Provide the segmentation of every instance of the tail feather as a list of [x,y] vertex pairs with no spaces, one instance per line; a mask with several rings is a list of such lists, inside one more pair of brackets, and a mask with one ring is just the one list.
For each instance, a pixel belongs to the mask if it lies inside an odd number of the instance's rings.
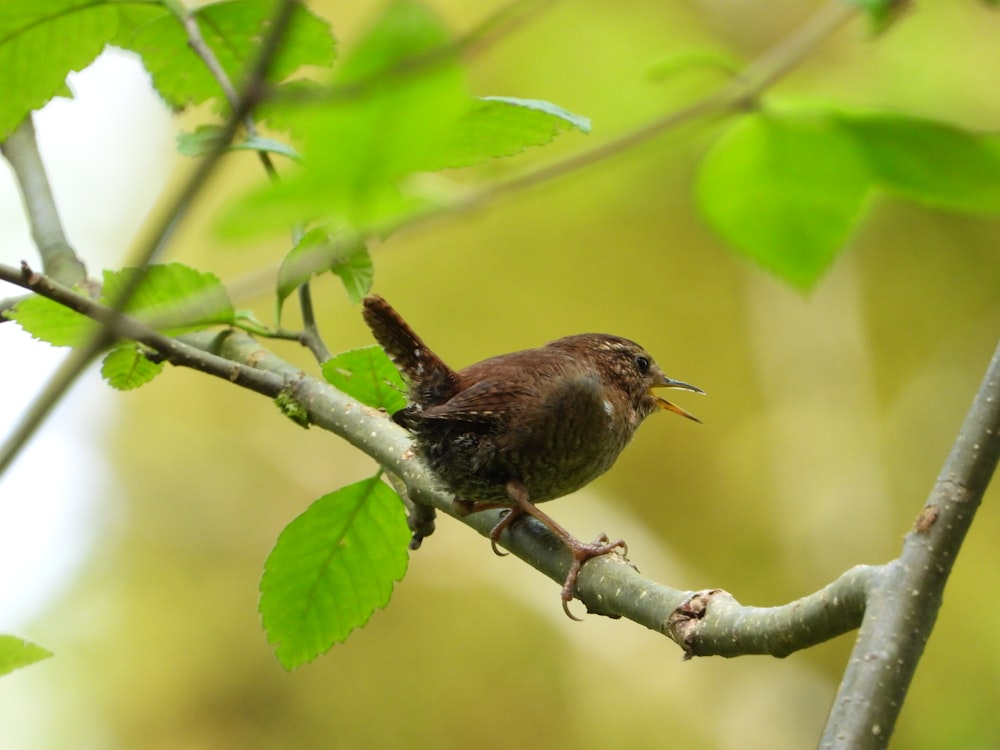
[[363,317],[375,338],[410,384],[411,397],[421,407],[449,399],[457,391],[458,375],[426,346],[422,340],[387,301],[377,295],[370,295],[363,300]]

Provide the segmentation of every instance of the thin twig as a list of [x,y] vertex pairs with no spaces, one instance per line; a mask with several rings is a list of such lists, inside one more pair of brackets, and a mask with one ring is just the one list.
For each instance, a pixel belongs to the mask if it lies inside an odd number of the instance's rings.
[[542,12],[555,3],[555,0],[516,0],[508,5],[499,9],[460,38],[460,49],[463,59],[467,60],[482,54],[499,41],[506,37],[532,19],[532,17]]
[[298,293],[303,321],[302,343],[308,347],[318,362],[322,363],[331,358],[331,354],[320,335],[312,303],[310,286],[309,282],[305,282],[298,287]]
[[283,378],[272,373],[218,356],[212,352],[220,334],[215,332],[216,342],[202,350],[186,344],[180,339],[167,336],[133,318],[100,303],[65,286],[42,274],[36,273],[25,263],[18,269],[0,264],[0,280],[14,284],[52,300],[101,324],[113,339],[124,339],[141,343],[174,365],[188,367],[229,381],[264,395],[274,396],[286,386]]
[[769,88],[794,69],[824,41],[850,21],[860,14],[860,3],[845,2],[841,0],[829,0],[808,17],[805,21],[754,61],[741,76],[749,82],[749,87],[752,92],[758,92]]
[[238,92],[212,49],[207,43],[202,34],[195,15],[195,11],[185,7],[179,18],[187,36],[188,45],[201,60],[222,90],[232,110],[237,110],[240,100]]
[[22,195],[33,239],[39,253],[46,274],[66,285],[71,286],[86,281],[86,268],[66,238],[38,147],[31,113],[0,145],[0,150],[11,165]]
[[[217,56],[205,40],[197,21],[196,11],[184,8],[184,13],[178,18],[188,38],[188,44],[206,67],[221,89],[233,112],[240,108],[240,96]],[[276,180],[277,172],[272,159],[266,151],[258,150],[256,154],[269,177]],[[252,116],[252,111],[248,109],[242,119],[242,123],[248,134],[252,137],[258,134],[256,123]]]

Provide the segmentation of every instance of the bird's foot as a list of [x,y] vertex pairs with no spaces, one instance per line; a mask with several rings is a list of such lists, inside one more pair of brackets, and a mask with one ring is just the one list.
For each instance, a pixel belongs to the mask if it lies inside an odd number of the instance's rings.
[[570,611],[569,604],[574,599],[577,580],[583,564],[593,558],[608,554],[619,548],[627,555],[627,544],[621,539],[611,542],[606,534],[602,533],[592,543],[584,543],[574,537],[567,535],[563,539],[573,558],[562,588],[561,595],[564,613],[572,620],[583,621]]

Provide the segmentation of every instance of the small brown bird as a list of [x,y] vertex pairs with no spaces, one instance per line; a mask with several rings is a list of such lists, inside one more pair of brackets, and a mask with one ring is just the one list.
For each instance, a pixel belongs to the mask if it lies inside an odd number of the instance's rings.
[[612,542],[602,533],[593,543],[582,543],[535,505],[574,492],[609,470],[644,418],[661,408],[699,422],[695,416],[653,393],[653,388],[677,388],[703,394],[700,388],[667,377],[644,349],[629,339],[603,334],[581,334],[562,338],[540,347],[493,357],[456,372],[432,352],[387,301],[374,295],[365,298],[363,316],[374,335],[408,382],[410,405],[392,415],[393,420],[413,433],[416,451],[468,513],[505,506],[510,509],[489,534],[495,548],[504,530],[524,514],[533,516],[559,537],[574,556],[561,593],[566,614],[575,619],[568,609],[580,569],[587,560],[625,546],[622,540]]

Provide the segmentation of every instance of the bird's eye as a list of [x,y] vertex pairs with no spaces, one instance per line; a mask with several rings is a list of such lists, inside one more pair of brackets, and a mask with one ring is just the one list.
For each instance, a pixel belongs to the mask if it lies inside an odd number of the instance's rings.
[[635,365],[639,372],[644,375],[648,373],[651,363],[650,357],[640,354],[635,357]]

